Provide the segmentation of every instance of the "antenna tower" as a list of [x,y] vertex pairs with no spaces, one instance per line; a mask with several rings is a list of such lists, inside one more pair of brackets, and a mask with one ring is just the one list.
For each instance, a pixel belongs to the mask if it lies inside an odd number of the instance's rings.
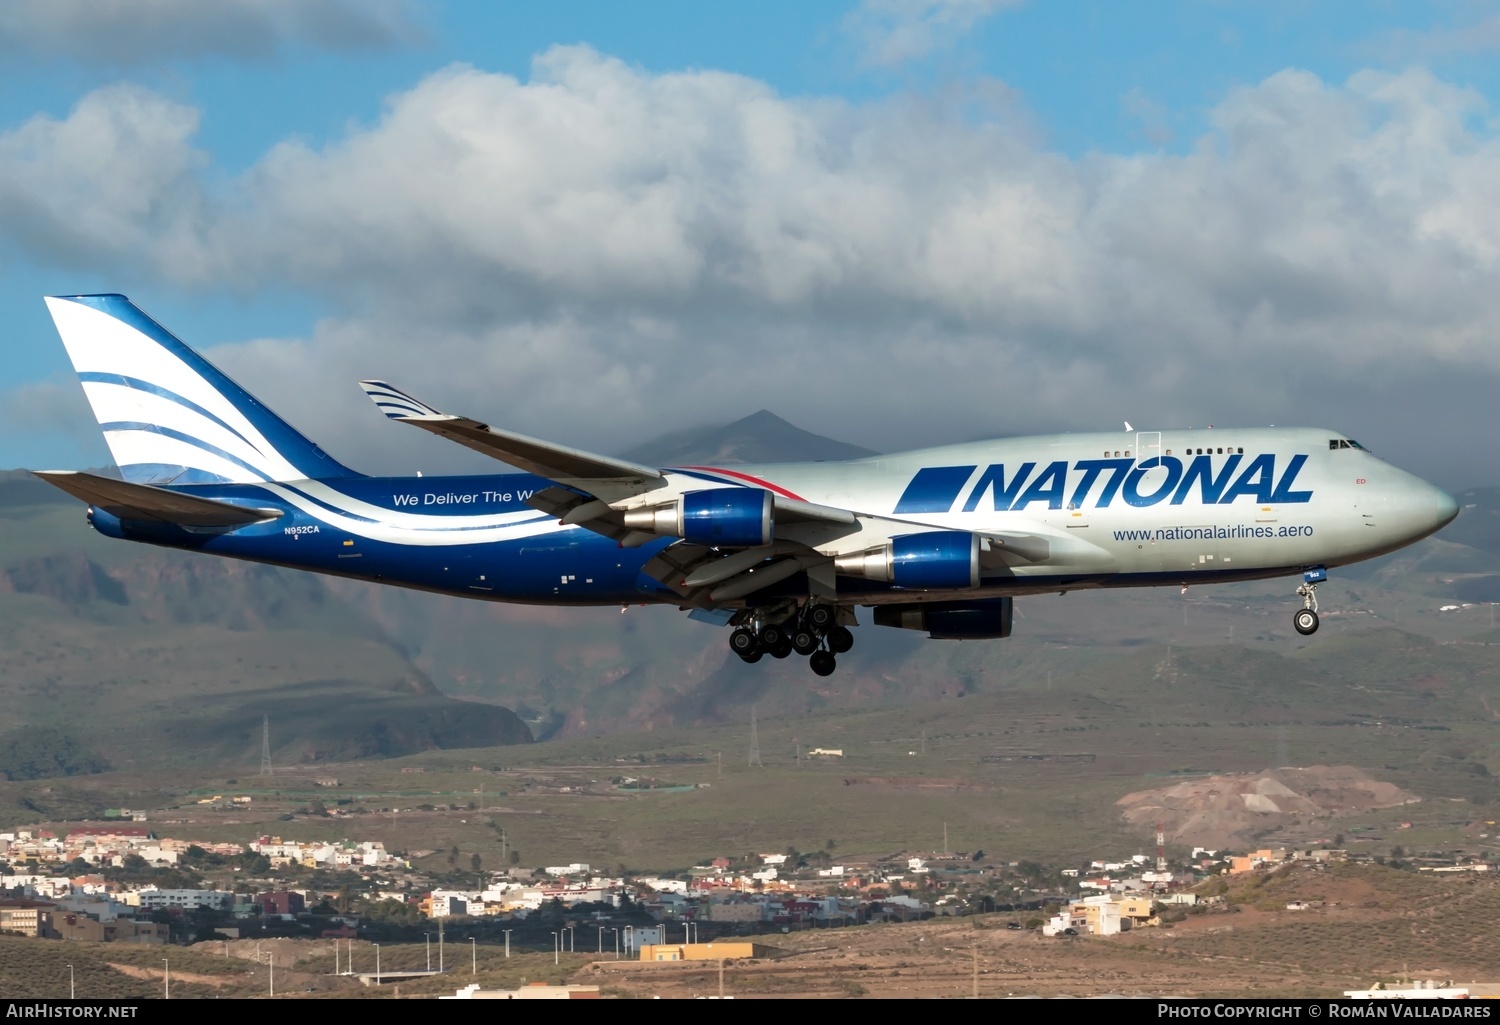
[[265,776],[271,775],[273,771],[271,761],[269,735],[269,718],[266,714],[263,718],[263,730],[260,775]]
[[1158,873],[1165,873],[1167,869],[1167,864],[1164,851],[1164,831],[1162,823],[1158,822],[1156,832],[1157,853],[1156,862],[1156,868]]
[[762,762],[758,740],[755,706],[752,705],[750,727],[750,743],[748,763],[751,766],[762,766]]

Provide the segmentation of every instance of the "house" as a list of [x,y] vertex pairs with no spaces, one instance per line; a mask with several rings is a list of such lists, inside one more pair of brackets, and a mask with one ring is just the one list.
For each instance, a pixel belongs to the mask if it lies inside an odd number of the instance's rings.
[[438,999],[598,999],[600,995],[599,986],[573,985],[553,985],[546,983],[532,983],[514,990],[481,990],[478,984],[471,984],[459,990],[451,997],[443,996]]
[[307,906],[304,895],[297,891],[272,891],[258,894],[254,902],[260,906],[264,915],[294,916],[303,912]]
[[168,943],[171,929],[167,924],[123,918],[106,922],[82,913],[57,910],[46,914],[48,935],[53,938],[93,942],[119,942],[158,945]]
[[748,942],[712,942],[705,943],[641,945],[639,960],[645,961],[720,960],[771,957],[780,952],[776,948]]
[[234,895],[227,891],[195,889],[160,889],[151,887],[144,888],[133,895],[126,895],[127,902],[130,896],[136,896],[142,909],[158,910],[162,909],[195,910],[199,909],[216,910],[228,910],[232,907]]
[[33,938],[43,935],[44,916],[55,908],[55,904],[34,900],[20,899],[0,901],[0,932],[16,933]]
[[429,918],[442,918],[470,915],[469,904],[474,900],[469,894],[447,891],[433,891],[430,900]]

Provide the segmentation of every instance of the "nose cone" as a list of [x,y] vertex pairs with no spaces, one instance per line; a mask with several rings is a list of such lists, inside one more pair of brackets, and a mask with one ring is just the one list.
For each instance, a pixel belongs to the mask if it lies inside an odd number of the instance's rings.
[[1432,506],[1432,514],[1435,524],[1434,530],[1439,529],[1452,521],[1458,515],[1459,509],[1457,501],[1450,495],[1437,487],[1430,487],[1430,493],[1429,500]]
[[1426,537],[1450,523],[1458,515],[1459,507],[1455,499],[1445,491],[1415,477],[1408,477],[1392,496],[1391,510],[1394,515],[1394,525],[1411,541]]

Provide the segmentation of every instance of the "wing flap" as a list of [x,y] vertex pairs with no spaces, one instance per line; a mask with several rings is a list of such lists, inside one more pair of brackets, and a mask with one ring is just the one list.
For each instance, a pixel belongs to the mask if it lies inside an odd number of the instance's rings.
[[385,382],[369,380],[359,382],[360,386],[388,418],[418,427],[525,471],[554,480],[607,481],[655,487],[664,482],[658,470],[628,461],[591,453],[513,432],[501,430],[469,418],[441,413]]
[[77,471],[34,471],[35,476],[69,494],[120,519],[148,520],[175,524],[186,527],[238,527],[282,517],[282,511],[274,508],[251,508],[148,485],[128,482]]

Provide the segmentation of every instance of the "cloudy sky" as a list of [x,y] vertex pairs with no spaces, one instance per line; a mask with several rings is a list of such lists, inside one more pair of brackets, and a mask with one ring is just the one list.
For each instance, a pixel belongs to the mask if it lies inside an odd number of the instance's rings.
[[765,407],[809,429],[882,450],[1043,431],[1290,423],[1333,427],[1450,488],[1500,482],[1500,3],[1469,0],[1351,4],[1226,0],[1129,5],[1102,0],[889,0],[520,4],[408,0],[11,0],[0,16],[0,467],[101,466],[109,459],[40,300],[43,294],[122,291],[344,460],[371,473],[488,469],[480,457],[380,419],[353,381],[380,376],[439,407],[594,450],[617,451],[665,431],[724,422]]

